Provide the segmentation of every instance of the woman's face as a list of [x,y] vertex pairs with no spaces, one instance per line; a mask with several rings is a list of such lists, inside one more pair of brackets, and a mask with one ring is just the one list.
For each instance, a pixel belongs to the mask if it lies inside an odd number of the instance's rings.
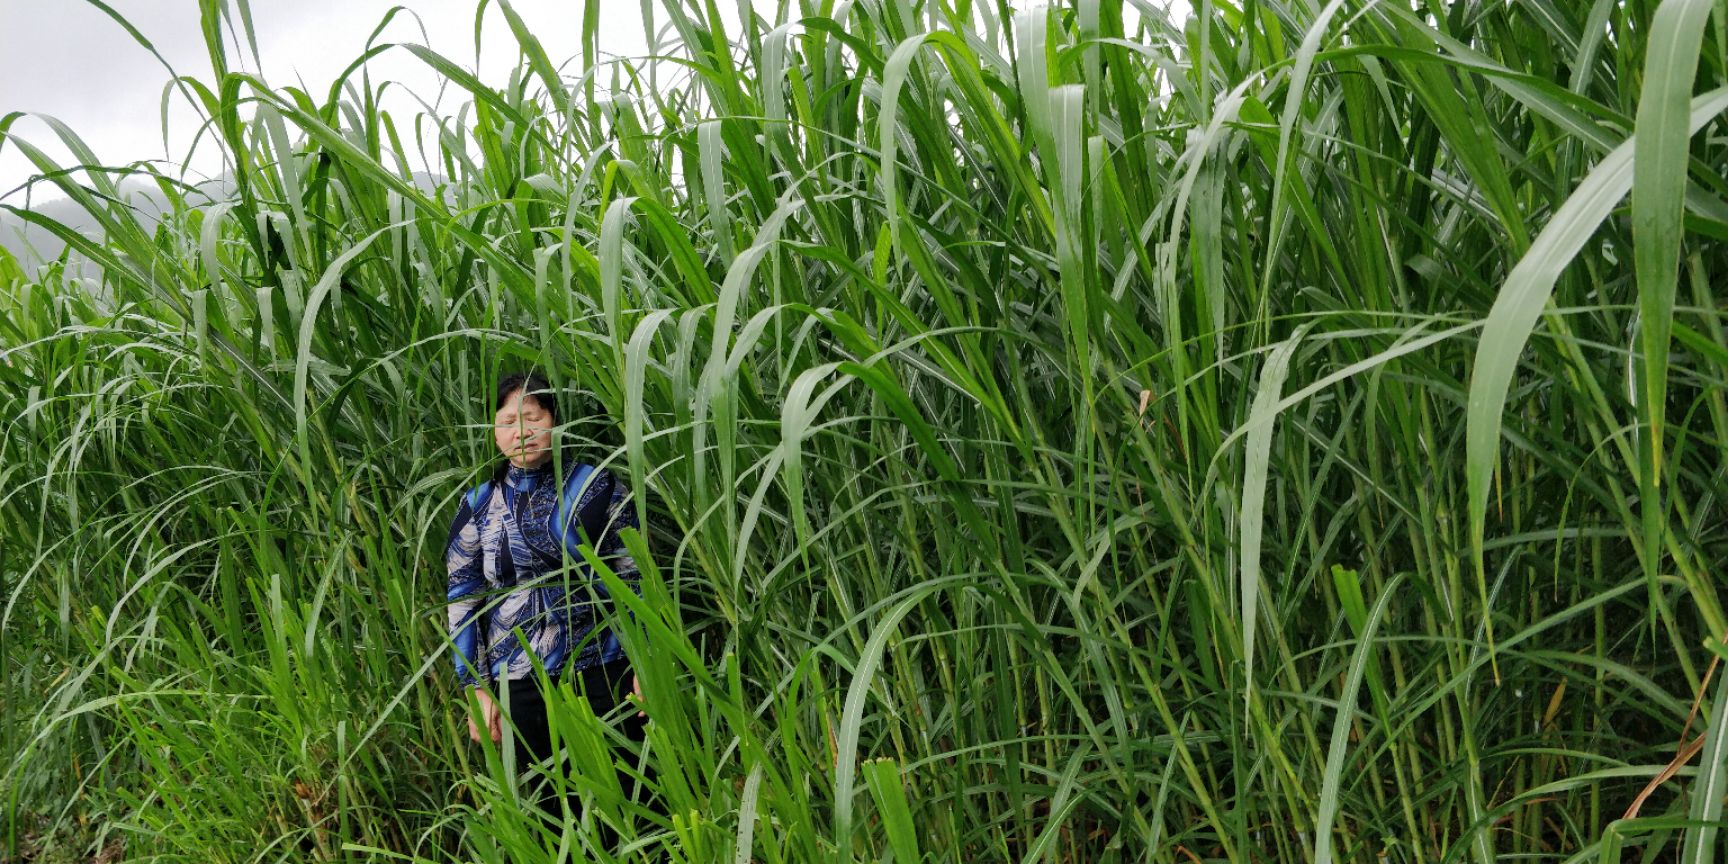
[[504,405],[495,416],[495,440],[500,452],[519,468],[536,468],[551,457],[551,433],[553,418],[533,397],[524,395],[523,389],[509,395]]

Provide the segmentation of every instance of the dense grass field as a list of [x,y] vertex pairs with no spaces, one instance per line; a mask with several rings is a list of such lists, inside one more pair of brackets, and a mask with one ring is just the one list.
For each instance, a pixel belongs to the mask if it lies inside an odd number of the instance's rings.
[[[1712,862],[1728,851],[1728,646],[1721,585],[1728,570],[1728,306],[1728,3],[1723,0],[1196,0],[1194,16],[1171,21],[1157,2],[779,1],[731,28],[713,2],[586,3],[582,56],[551,58],[505,0],[490,2],[483,25],[511,28],[522,52],[517,74],[486,82],[389,26],[330,92],[304,92],[238,70],[252,40],[246,0],[201,0],[210,64],[179,82],[230,163],[226,183],[199,185],[143,165],[64,171],[1,113],[0,134],[98,226],[88,238],[5,197],[0,212],[64,236],[68,255],[35,273],[0,251],[0,860],[11,862],[515,861]],[[469,741],[444,629],[443,540],[459,494],[491,464],[489,389],[501,371],[541,365],[578,410],[560,434],[642,490],[644,595],[614,610],[645,687],[658,811],[587,780],[588,812],[549,835],[518,804],[502,754]],[[388,114],[364,61],[380,52],[411,53],[466,97],[454,113]],[[657,62],[605,56],[596,15],[638,14],[663,37]],[[578,764],[594,764],[612,727],[565,692],[562,731]],[[127,203],[142,179],[166,212]],[[597,839],[635,812],[621,849]],[[87,164],[76,129],[50,131]]]

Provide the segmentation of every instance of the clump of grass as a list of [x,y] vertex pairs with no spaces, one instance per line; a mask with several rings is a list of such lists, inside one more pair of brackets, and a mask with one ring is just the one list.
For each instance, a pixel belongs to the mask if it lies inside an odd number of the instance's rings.
[[[511,26],[523,65],[500,87],[421,46],[400,44],[470,97],[455,115],[390,116],[360,64],[325,95],[277,87],[229,66],[245,0],[202,3],[213,69],[184,81],[233,167],[231,194],[193,188],[150,169],[63,172],[0,118],[0,133],[100,225],[93,241],[42,215],[1,208],[62,235],[94,279],[77,279],[71,258],[29,275],[0,253],[0,553],[7,850],[32,812],[68,843],[74,818],[109,825],[136,860],[843,860],[1280,861],[1709,860],[1720,851],[1728,720],[1721,600],[1728,352],[1717,289],[1728,231],[1728,7],[1697,1],[1498,4],[1212,2],[1181,22],[1144,3],[780,3],[730,30],[711,4],[646,4],[669,37],[659,58],[602,60],[589,3],[580,66],[564,77],[504,0],[485,26]],[[539,364],[586,408],[561,433],[643,490],[645,592],[613,610],[646,688],[654,807],[577,777],[594,806],[550,835],[517,803],[512,756],[467,744],[442,632],[440,543],[457,495],[490,459],[478,404],[501,368]],[[566,693],[561,731],[577,765],[596,767],[614,730]],[[149,177],[166,203],[160,220],[118,204],[115,173]],[[600,822],[623,827],[622,849],[600,847]]]

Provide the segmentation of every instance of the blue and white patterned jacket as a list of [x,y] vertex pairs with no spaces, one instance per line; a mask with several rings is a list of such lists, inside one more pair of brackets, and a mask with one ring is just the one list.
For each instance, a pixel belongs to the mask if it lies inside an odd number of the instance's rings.
[[[574,671],[625,657],[617,637],[609,629],[594,633],[600,613],[589,598],[607,599],[606,587],[593,575],[578,551],[583,542],[590,542],[599,557],[633,588],[638,577],[636,565],[618,537],[619,529],[638,525],[628,490],[611,472],[565,459],[566,480],[558,484],[551,462],[532,470],[510,465],[501,483],[486,482],[462,496],[446,545],[448,622],[458,680],[466,687],[497,678],[524,679],[534,674],[527,650],[531,648],[554,680],[566,669]],[[511,632],[519,626],[527,640],[525,644]]]

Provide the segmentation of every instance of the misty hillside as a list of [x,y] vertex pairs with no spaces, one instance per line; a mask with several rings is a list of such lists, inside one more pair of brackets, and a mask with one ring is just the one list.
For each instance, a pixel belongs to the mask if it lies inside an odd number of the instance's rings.
[[[59,258],[66,246],[65,242],[48,228],[34,223],[11,211],[0,209],[0,246],[15,256],[26,273],[33,273],[42,266]],[[36,201],[26,208],[20,195],[14,195],[12,199],[0,202],[47,217],[85,236],[96,239],[101,230],[98,221],[73,200],[62,197]],[[134,209],[141,227],[152,228],[169,207],[162,191],[154,181],[130,176],[117,184],[123,200]],[[196,202],[207,206],[224,200],[233,195],[233,186],[227,174],[194,186],[196,193],[186,193]],[[418,187],[431,194],[444,182],[442,177],[421,172],[413,172],[412,177]],[[74,255],[68,260],[76,270],[83,262],[81,256]],[[199,203],[199,192],[206,200]]]
[[[27,273],[57,259],[65,248],[65,242],[48,228],[34,223],[11,211],[0,210],[0,246],[14,254]],[[93,239],[100,233],[99,222],[76,202],[63,196],[41,201],[39,192],[38,200],[26,207],[18,194],[3,203],[47,217]],[[131,176],[117,183],[121,199],[133,208],[141,225],[151,228],[168,208],[165,196],[154,181]],[[196,186],[211,202],[219,201],[233,190],[225,176]]]

